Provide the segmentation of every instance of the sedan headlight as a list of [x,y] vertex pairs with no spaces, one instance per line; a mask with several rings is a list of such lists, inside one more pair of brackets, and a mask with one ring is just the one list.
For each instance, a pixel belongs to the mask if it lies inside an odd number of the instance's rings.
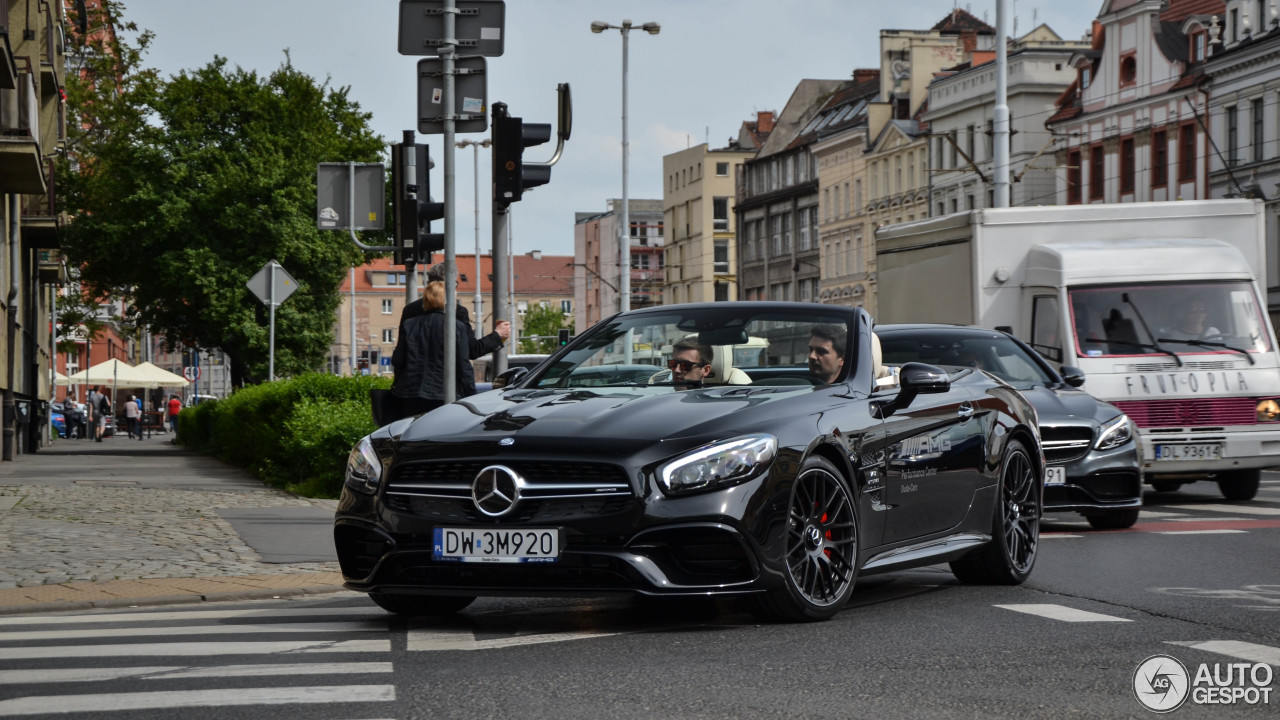
[[755,434],[717,442],[704,446],[664,465],[658,470],[658,478],[663,490],[669,494],[681,494],[733,485],[748,481],[762,474],[776,455],[778,438],[767,434]]
[[1269,398],[1258,401],[1256,408],[1256,420],[1260,423],[1269,423],[1280,422],[1280,405],[1275,398]]
[[362,438],[351,452],[348,459],[345,476],[345,484],[353,490],[367,494],[372,494],[376,492],[381,480],[383,468],[379,458],[368,436]]
[[1104,424],[1094,445],[1096,450],[1109,450],[1128,443],[1134,437],[1134,427],[1127,416],[1123,414]]

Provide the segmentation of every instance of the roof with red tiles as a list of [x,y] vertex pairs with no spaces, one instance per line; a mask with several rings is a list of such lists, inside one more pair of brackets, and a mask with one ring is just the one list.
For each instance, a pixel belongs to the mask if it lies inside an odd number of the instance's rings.
[[[538,259],[522,254],[512,258],[515,274],[513,288],[516,294],[572,296],[573,292],[573,256],[543,255]],[[357,293],[383,293],[403,289],[403,284],[392,285],[382,282],[388,272],[404,273],[404,268],[394,264],[390,257],[375,259],[355,269],[356,282],[355,289]],[[460,295],[475,293],[476,274],[474,254],[456,256],[455,262],[459,272],[457,291]],[[481,255],[481,293],[492,293],[491,271],[493,258],[489,255]],[[348,274],[340,285],[340,292],[348,294],[351,290]],[[442,255],[436,254],[436,261],[443,261]]]
[[995,34],[994,28],[966,11],[957,7],[931,28],[931,30],[946,33],[958,33],[966,31],[975,32],[981,34]]
[[1159,14],[1159,20],[1163,22],[1180,22],[1190,16],[1195,15],[1216,15],[1221,16],[1225,15],[1226,6],[1224,0],[1170,0],[1166,9]]

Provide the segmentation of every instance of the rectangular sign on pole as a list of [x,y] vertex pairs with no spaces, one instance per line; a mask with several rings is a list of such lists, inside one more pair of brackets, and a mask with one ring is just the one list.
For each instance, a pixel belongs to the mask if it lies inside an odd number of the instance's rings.
[[[488,126],[487,85],[486,60],[482,57],[455,58],[454,129],[456,133],[485,132]],[[445,118],[443,61],[439,58],[427,58],[418,62],[418,132],[425,134],[443,134]]]
[[317,165],[317,228],[323,230],[380,230],[384,229],[385,189],[385,165],[381,163],[354,163],[355,177],[355,199],[354,216],[348,216],[348,208],[351,203],[351,189],[349,179],[352,163],[324,162]]
[[[459,54],[493,57],[502,56],[504,48],[505,1],[501,0],[456,0],[455,26],[456,50]],[[435,56],[445,40],[443,2],[439,0],[401,0],[399,11],[398,52],[403,55]]]

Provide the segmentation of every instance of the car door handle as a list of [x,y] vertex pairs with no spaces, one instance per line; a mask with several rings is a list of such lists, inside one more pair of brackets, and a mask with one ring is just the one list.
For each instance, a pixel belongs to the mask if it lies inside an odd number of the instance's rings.
[[974,411],[973,404],[966,402],[960,405],[958,409],[958,415],[961,421],[966,421],[973,417]]

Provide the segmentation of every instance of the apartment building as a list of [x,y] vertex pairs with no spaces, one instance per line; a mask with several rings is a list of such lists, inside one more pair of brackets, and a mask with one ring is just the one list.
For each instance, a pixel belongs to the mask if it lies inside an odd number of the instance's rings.
[[[580,331],[619,311],[621,271],[621,199],[610,199],[604,212],[575,212],[573,272],[573,287],[575,327]],[[629,199],[628,215],[630,308],[638,308],[662,303],[664,276],[664,234],[663,201],[652,199]]]
[[724,148],[712,149],[705,143],[663,157],[664,187],[664,281],[662,291],[662,303],[726,301],[737,298],[734,204],[735,179],[744,161],[754,156],[756,147],[743,148],[734,141]]

